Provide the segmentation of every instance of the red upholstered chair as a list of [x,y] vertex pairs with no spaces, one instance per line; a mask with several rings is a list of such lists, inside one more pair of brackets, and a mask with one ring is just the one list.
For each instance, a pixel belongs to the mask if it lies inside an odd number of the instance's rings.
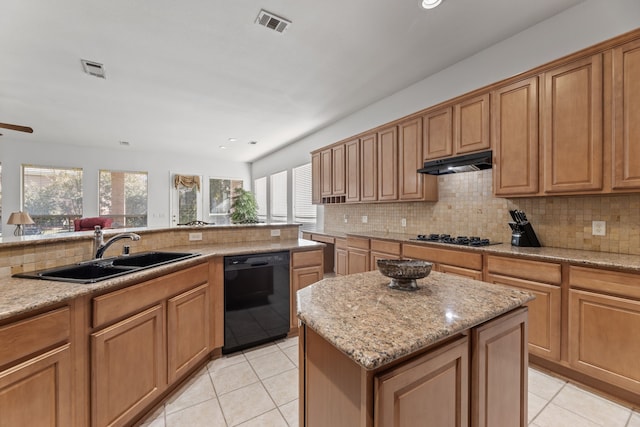
[[74,219],[74,231],[93,231],[98,224],[102,229],[110,228],[112,224],[113,220],[112,218],[92,217],[86,218]]

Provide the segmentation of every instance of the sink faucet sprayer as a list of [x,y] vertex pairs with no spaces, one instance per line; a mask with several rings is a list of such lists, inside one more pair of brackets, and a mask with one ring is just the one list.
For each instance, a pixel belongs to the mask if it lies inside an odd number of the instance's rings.
[[105,251],[115,242],[122,239],[128,238],[134,241],[140,240],[140,235],[133,233],[121,233],[114,236],[106,242],[104,242],[104,235],[102,230],[100,226],[95,226],[93,246],[94,259],[101,259]]

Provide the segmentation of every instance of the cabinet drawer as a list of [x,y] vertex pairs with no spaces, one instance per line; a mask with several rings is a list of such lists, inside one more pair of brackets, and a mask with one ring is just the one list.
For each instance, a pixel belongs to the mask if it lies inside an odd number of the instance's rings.
[[370,240],[367,238],[357,237],[351,236],[347,236],[347,246],[350,248],[355,248],[369,250],[370,244]]
[[395,242],[379,240],[373,240],[373,238],[370,242],[371,250],[377,252],[386,253],[399,256],[401,252],[401,247],[399,242]]
[[482,255],[478,253],[473,253],[454,250],[440,249],[424,246],[405,244],[403,246],[403,258],[419,259],[428,261],[476,270],[482,270]]
[[171,297],[208,281],[208,264],[205,263],[179,271],[107,294],[97,297],[93,299],[93,327],[97,327],[122,318],[157,302]]
[[319,242],[333,244],[335,240],[333,237],[325,236],[323,235],[313,234],[311,240]]
[[0,327],[0,367],[41,350],[66,341],[70,338],[70,312],[69,308],[65,307],[11,324]]
[[633,298],[640,299],[640,275],[628,273],[603,270],[574,266],[570,266],[569,282],[571,287],[578,287],[604,293],[610,293]]
[[335,241],[335,248],[338,249],[342,249],[346,250],[347,248],[347,243],[346,239],[342,238],[336,238]]
[[561,275],[561,268],[560,264],[510,258],[493,256],[488,256],[487,262],[488,268],[488,272],[492,274],[497,274],[525,279],[552,284],[560,285],[562,280]]
[[323,252],[320,250],[315,250],[311,251],[293,252],[292,255],[292,264],[293,268],[309,266],[315,266],[322,265],[323,256]]

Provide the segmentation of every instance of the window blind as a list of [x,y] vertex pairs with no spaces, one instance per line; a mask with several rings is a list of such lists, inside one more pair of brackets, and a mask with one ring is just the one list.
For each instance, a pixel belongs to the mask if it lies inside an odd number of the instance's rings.
[[260,220],[266,220],[267,216],[267,177],[262,177],[254,180],[254,195],[256,199],[258,206],[258,216]]
[[293,178],[294,220],[295,222],[306,223],[316,223],[316,208],[312,203],[312,168],[311,163],[309,163],[293,169]]
[[277,173],[270,176],[270,199],[271,219],[279,221],[287,221],[287,208],[288,204],[287,189],[287,171],[283,171],[278,173]]

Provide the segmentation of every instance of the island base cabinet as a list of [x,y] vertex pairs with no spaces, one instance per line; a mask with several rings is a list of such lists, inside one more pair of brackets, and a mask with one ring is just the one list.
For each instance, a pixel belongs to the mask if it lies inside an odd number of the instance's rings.
[[375,397],[375,427],[412,427],[418,425],[440,427],[457,427],[468,426],[469,392],[469,341],[466,336],[444,347],[421,356],[387,372],[376,376],[374,389]]
[[92,403],[93,427],[126,425],[134,418],[166,388],[165,334],[163,332],[163,305],[157,305],[136,315],[126,319],[91,336],[92,358]]
[[526,427],[528,422],[527,413],[527,389],[528,367],[527,336],[527,308],[523,307],[484,324],[472,330],[472,378],[471,427],[516,426]]
[[71,417],[71,371],[70,362],[71,354],[70,345],[66,344],[4,371],[0,371],[0,426],[55,426],[64,427],[73,425]]

